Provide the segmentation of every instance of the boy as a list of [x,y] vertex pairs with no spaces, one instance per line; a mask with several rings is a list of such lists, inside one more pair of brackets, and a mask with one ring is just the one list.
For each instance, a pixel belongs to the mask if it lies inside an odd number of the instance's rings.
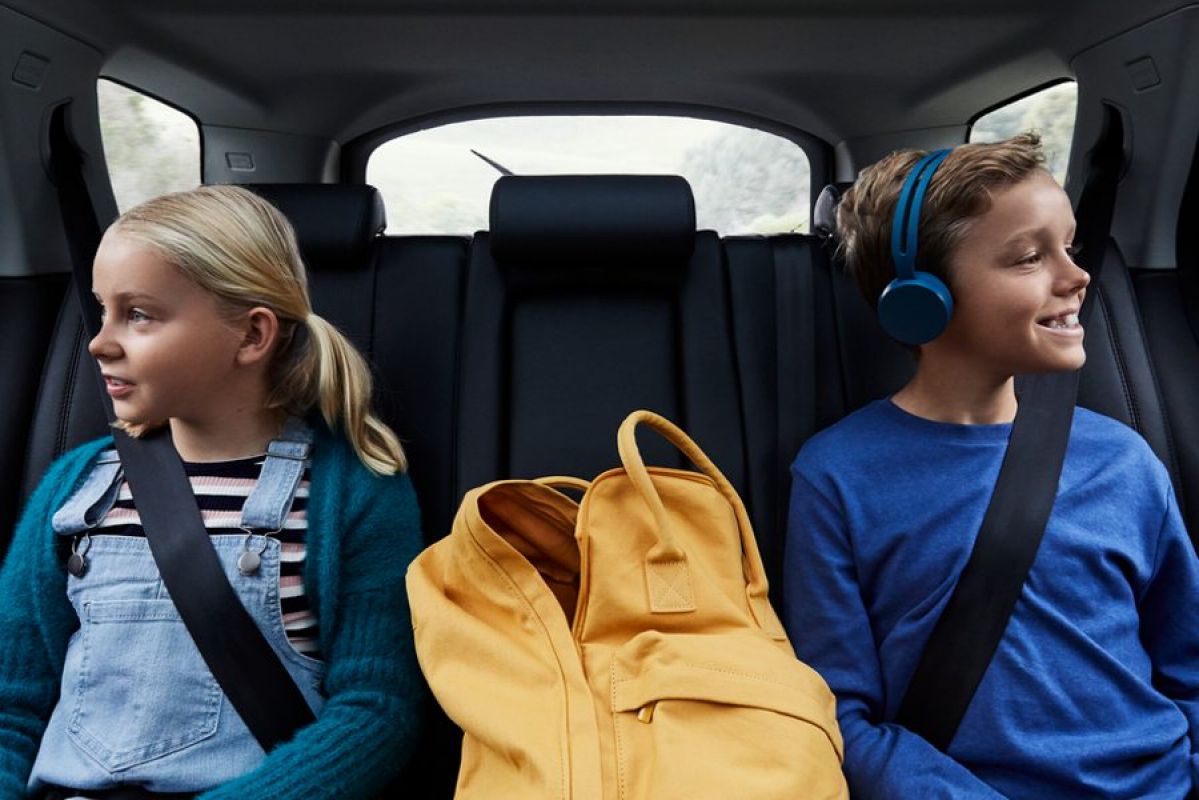
[[[1030,133],[998,144],[960,146],[933,173],[920,213],[917,268],[941,278],[953,296],[953,313],[943,333],[917,348],[916,376],[893,397],[870,404],[807,442],[795,461],[786,554],[785,617],[799,657],[820,671],[837,696],[849,786],[854,798],[1138,797],[1184,798],[1194,785],[1199,697],[1199,569],[1165,470],[1139,435],[1115,421],[1077,408],[1054,507],[1034,562],[1006,630],[947,753],[893,722],[923,648],[969,557],[1002,462],[1017,405],[1015,374],[1079,369],[1086,358],[1078,316],[1089,278],[1072,260],[1075,223],[1068,198],[1044,169],[1039,139]],[[903,184],[923,153],[896,152],[865,171],[840,204],[838,228],[847,268],[873,304],[893,277],[891,223]]]

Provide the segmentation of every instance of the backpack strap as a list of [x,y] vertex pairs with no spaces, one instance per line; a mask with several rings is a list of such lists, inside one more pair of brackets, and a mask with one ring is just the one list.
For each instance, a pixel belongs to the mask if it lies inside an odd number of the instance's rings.
[[[1025,384],[997,482],[971,555],[945,608],[934,627],[894,720],[944,751],[948,749],[1002,637],[1036,555],[1055,500],[1077,398],[1079,372],[1032,375]],[[1123,124],[1118,110],[1104,103],[1105,121],[1100,137],[1090,154],[1090,171],[1076,210],[1083,245],[1079,262],[1090,274],[1097,288],[1114,209],[1115,196],[1123,161]],[[1088,297],[1079,316],[1086,322],[1094,306],[1093,297]]]
[[273,532],[281,530],[292,505],[295,493],[301,480],[306,462],[309,456],[313,439],[313,430],[299,417],[289,417],[280,436],[269,443],[266,458],[254,487],[244,503],[240,525],[243,529]]

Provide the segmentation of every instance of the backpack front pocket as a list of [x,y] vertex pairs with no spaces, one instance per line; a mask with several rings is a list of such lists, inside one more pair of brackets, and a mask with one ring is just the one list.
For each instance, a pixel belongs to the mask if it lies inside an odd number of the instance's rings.
[[202,659],[170,599],[91,601],[83,605],[81,637],[82,657],[73,685],[74,703],[67,734],[81,748],[110,771],[119,771],[182,750],[210,737],[217,732],[223,693]]
[[624,800],[728,800],[785,800],[847,797],[840,766],[842,754],[833,696],[819,675],[763,635],[744,633],[667,635],[651,630],[637,636],[615,653],[611,675],[611,704],[614,720],[620,798]]

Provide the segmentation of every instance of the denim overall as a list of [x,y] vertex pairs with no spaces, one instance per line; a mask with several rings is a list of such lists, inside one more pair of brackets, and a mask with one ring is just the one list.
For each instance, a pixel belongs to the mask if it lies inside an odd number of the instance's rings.
[[[36,794],[49,784],[87,791],[134,783],[158,792],[197,792],[252,771],[265,754],[228,701],[202,659],[168,595],[144,536],[96,535],[86,550],[87,568],[81,576],[68,575],[68,596],[80,620],[80,629],[69,639],[58,701],[45,731],[28,786]],[[299,419],[290,419],[279,439],[271,442],[259,478],[244,505],[240,523],[248,534],[210,536],[230,583],[316,714],[322,707],[323,664],[294,650],[285,635],[279,596],[279,541],[266,535],[280,530],[291,506],[312,441],[312,431]],[[89,476],[52,519],[56,535],[86,535],[113,507],[121,481],[121,466],[115,449],[103,452]],[[248,576],[238,570],[238,558],[246,551],[260,554],[260,566]]]

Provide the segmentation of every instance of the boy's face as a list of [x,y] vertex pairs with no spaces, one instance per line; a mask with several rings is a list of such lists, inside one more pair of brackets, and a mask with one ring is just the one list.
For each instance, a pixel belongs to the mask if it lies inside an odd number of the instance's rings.
[[950,285],[956,309],[945,334],[922,348],[922,358],[936,358],[944,355],[967,360],[981,371],[1000,379],[1017,374],[1078,369],[1084,363],[1083,332],[1077,318],[1090,276],[1072,261],[1075,221],[1067,195],[1048,174],[1038,172],[1018,183],[994,193],[991,208],[975,221],[950,259]]

